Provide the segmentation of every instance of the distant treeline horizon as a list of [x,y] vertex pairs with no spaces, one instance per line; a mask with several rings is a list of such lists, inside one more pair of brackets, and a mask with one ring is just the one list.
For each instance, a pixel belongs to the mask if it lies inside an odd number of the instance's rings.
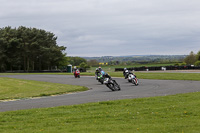
[[109,62],[113,61],[126,62],[133,62],[131,63],[138,62],[182,62],[187,55],[132,55],[128,56],[110,56],[94,57],[81,57],[89,61],[91,60],[95,60],[99,62]]
[[[164,55],[160,54],[148,54],[144,55],[146,54],[142,55],[144,54],[140,55],[139,54],[137,55],[123,55],[117,56],[113,55],[113,56],[112,55],[108,56],[110,55],[106,56],[79,56],[78,57],[85,58],[97,58],[106,57],[131,57],[144,56],[187,56],[190,54],[182,54],[178,55],[180,54],[175,55],[177,54],[172,55],[168,54],[162,54]],[[76,57],[78,56],[71,56],[72,57]]]

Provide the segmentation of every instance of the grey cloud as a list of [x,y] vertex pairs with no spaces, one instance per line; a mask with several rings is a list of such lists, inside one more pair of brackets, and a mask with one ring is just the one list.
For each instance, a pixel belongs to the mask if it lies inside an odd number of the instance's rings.
[[17,27],[22,25],[24,26],[40,28],[55,33],[58,38],[58,44],[68,46],[67,51],[68,55],[79,56],[90,56],[117,55],[140,54],[187,54],[191,51],[197,52],[200,48],[199,42],[200,24],[200,20],[199,16],[200,12],[199,6],[200,2],[199,0],[170,0],[166,1],[156,0],[101,0],[60,0],[56,1],[52,0],[31,0],[27,1],[23,0],[1,0],[0,11],[0,27],[8,26]]

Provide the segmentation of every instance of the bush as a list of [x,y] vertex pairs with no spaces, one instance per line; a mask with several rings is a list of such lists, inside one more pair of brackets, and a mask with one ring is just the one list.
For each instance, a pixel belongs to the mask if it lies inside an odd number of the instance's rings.
[[185,66],[187,64],[184,62],[182,63],[177,63],[173,65],[175,66]]
[[196,61],[195,64],[195,66],[200,66],[200,61]]
[[174,66],[179,66],[179,63],[175,63],[177,64],[174,64]]
[[188,65],[184,62],[180,64],[182,65],[180,66],[183,66]]

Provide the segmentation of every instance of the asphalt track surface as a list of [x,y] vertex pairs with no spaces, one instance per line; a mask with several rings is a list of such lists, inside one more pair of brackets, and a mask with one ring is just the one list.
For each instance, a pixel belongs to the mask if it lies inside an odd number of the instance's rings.
[[123,99],[129,99],[147,97],[163,96],[176,94],[181,93],[195,92],[200,91],[200,81],[165,80],[153,80],[139,79],[139,85],[135,86],[127,81],[126,79],[122,78],[114,78],[121,87],[121,91],[112,91],[104,85],[96,81],[95,77],[87,76],[83,76],[79,79],[75,79],[72,75],[8,75],[0,77],[8,77],[22,79],[42,81],[57,83],[66,84],[85,86],[89,88],[88,91],[62,95],[56,96],[52,96],[36,98],[26,99],[19,100],[13,101],[0,102],[0,112],[19,110],[38,108],[53,107],[67,105],[73,105],[85,103],[104,101]]

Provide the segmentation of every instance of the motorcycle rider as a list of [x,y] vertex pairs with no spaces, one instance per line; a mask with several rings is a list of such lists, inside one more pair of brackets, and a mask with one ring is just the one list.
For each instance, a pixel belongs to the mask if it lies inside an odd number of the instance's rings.
[[73,71],[75,78],[77,74],[81,74],[80,73],[79,69],[75,67]]
[[124,68],[123,74],[125,77],[125,79],[127,79],[129,74],[133,74],[136,78],[136,75],[126,68]]
[[110,75],[107,73],[106,72],[103,76],[105,77],[103,78],[107,78],[112,79]]
[[73,73],[75,73],[77,69],[76,66],[74,66],[73,71]]
[[124,68],[123,74],[126,80],[128,78],[129,70],[126,68]]
[[[96,77],[98,77],[98,75],[106,73],[102,70],[102,68],[100,66],[98,69],[97,67],[95,73]],[[97,79],[98,78],[96,78],[96,79]]]
[[80,73],[79,69],[76,69],[75,73]]

